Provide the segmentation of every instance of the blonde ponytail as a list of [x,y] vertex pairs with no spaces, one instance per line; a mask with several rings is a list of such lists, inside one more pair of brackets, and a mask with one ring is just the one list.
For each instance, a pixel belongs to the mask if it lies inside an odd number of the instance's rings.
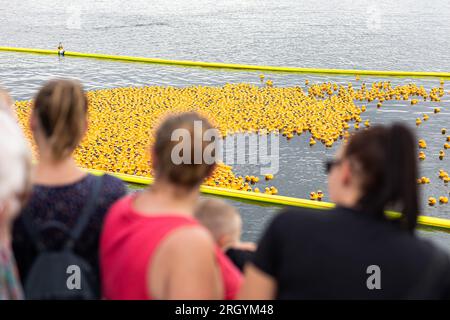
[[34,108],[44,133],[51,147],[53,156],[56,160],[60,160],[70,155],[80,142],[84,133],[87,114],[87,98],[79,82],[71,80],[55,80],[49,82],[40,90],[35,99]]

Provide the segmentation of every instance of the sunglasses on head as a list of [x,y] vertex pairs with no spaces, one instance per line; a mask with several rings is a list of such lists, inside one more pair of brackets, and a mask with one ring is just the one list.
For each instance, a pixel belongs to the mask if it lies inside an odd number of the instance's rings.
[[335,159],[333,160],[329,160],[325,162],[325,170],[326,174],[329,174],[333,168],[334,167],[338,165],[342,162],[340,159]]

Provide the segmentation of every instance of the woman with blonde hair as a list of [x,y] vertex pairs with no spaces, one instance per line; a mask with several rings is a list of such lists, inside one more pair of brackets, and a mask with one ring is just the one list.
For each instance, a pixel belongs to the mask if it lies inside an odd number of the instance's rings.
[[[78,167],[72,154],[84,136],[88,128],[88,100],[79,82],[70,80],[55,80],[49,82],[42,87],[35,98],[30,122],[30,126],[38,151],[38,162],[34,169],[33,188],[30,200],[15,224],[13,246],[21,277],[26,286],[27,278],[41,252],[58,250],[70,246],[76,254],[87,262],[93,271],[95,296],[99,297],[98,253],[99,237],[105,213],[114,202],[126,193],[124,185],[121,181],[108,175],[97,177],[87,173]],[[75,230],[77,239],[73,239]],[[87,208],[89,202],[91,208]]]
[[[146,190],[127,196],[119,201],[112,207],[107,216],[101,239],[101,265],[103,292],[105,298],[114,300],[131,299],[141,300],[154,299],[231,299],[235,297],[241,283],[241,274],[215,244],[212,235],[193,218],[199,195],[199,186],[213,172],[215,165],[205,155],[210,145],[202,138],[206,132],[213,129],[207,120],[195,113],[186,113],[171,116],[163,122],[156,132],[156,140],[152,148],[152,160],[155,177],[154,184]],[[181,132],[185,134],[181,143],[173,136]],[[178,154],[184,159],[179,161]]]
[[27,144],[14,118],[10,116],[9,112],[0,109],[0,151],[0,189],[0,300],[22,299],[23,295],[11,247],[11,232],[13,221],[23,205],[26,199],[30,184],[30,175],[31,159]]

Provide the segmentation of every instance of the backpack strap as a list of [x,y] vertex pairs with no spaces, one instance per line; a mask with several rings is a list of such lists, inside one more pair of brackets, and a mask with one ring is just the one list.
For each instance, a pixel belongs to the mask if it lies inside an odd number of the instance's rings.
[[83,210],[77,222],[69,234],[69,238],[65,245],[65,248],[71,249],[74,247],[75,243],[80,237],[87,226],[89,221],[97,206],[98,202],[98,198],[102,185],[103,185],[104,175],[96,177],[91,191],[91,195],[83,209]]
[[43,242],[41,240],[39,236],[39,230],[33,226],[31,219],[28,215],[20,215],[21,218],[26,231],[38,251],[40,252],[45,250],[45,246]]
[[[69,238],[64,247],[71,249],[74,246],[75,242],[81,235],[87,225],[92,214],[96,208],[97,200],[105,176],[100,177],[95,177],[95,180],[91,189],[90,196],[87,202],[83,208],[79,219],[71,231],[62,223],[58,221],[51,221],[46,224],[47,229],[53,227],[66,233]],[[40,235],[40,230],[35,227],[30,217],[26,215],[21,216],[25,229],[39,252],[43,251],[47,248],[42,241]]]

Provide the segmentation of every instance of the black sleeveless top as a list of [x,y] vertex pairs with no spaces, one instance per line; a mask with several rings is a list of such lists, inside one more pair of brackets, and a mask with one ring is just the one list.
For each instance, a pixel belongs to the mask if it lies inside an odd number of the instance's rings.
[[258,268],[275,279],[278,289],[277,298],[282,299],[444,299],[450,299],[450,261],[448,255],[430,243],[414,235],[402,230],[391,222],[376,219],[351,209],[339,207],[329,211],[289,209],[275,217],[262,237],[252,262]]

